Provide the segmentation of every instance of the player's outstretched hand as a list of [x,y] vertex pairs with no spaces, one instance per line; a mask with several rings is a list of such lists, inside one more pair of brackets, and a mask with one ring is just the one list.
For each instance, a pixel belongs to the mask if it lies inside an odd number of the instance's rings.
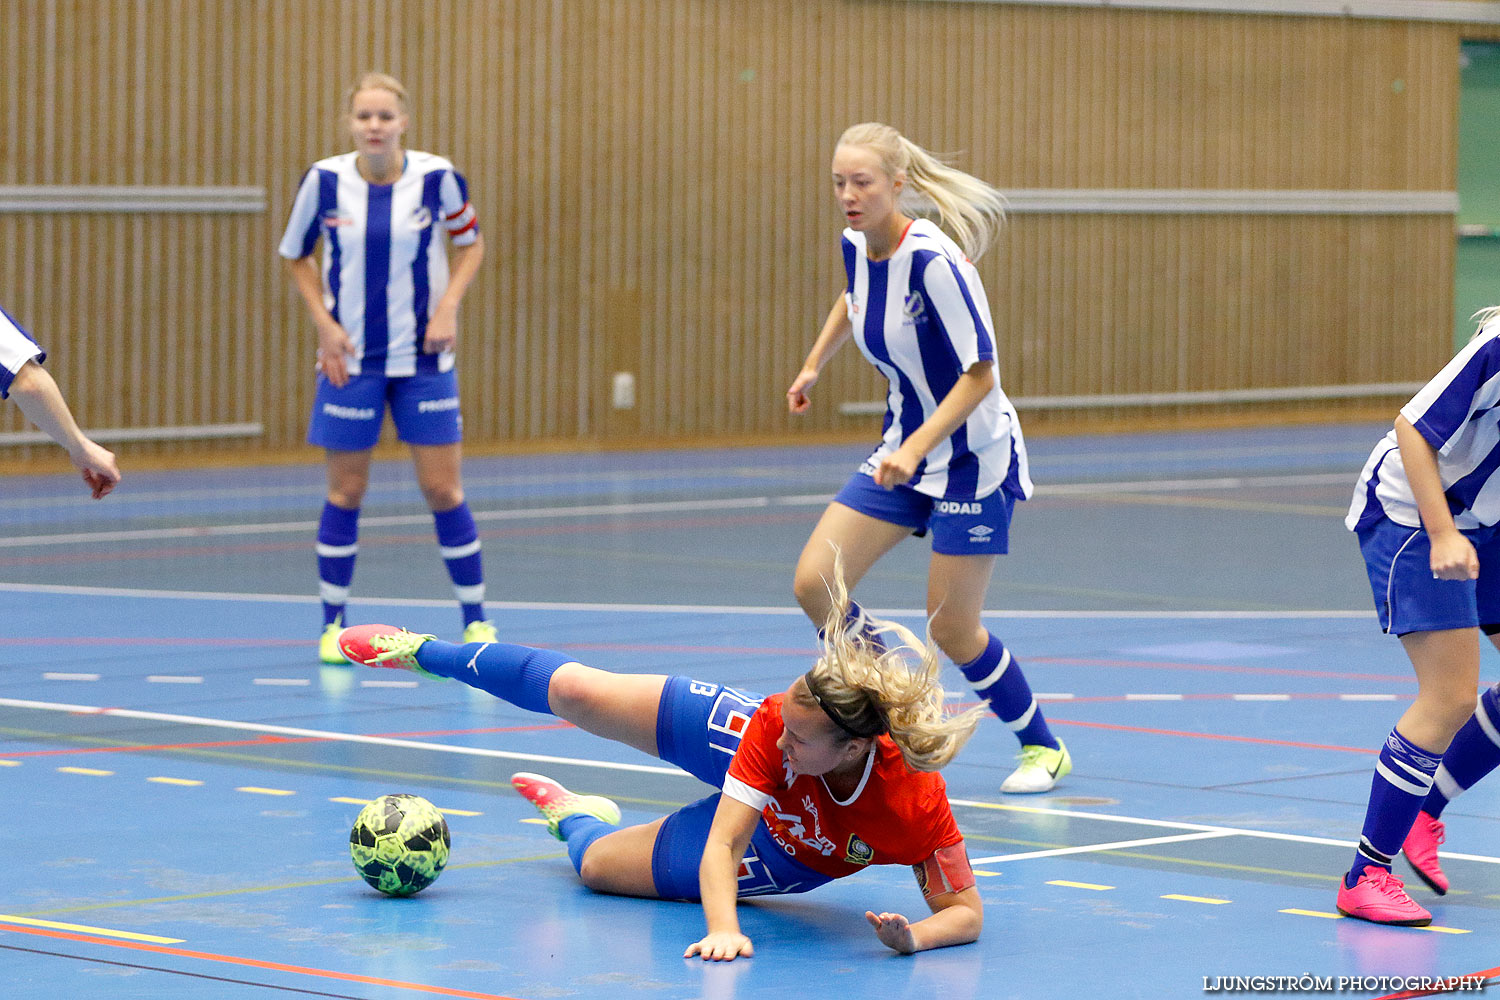
[[77,453],[69,456],[80,472],[94,499],[100,499],[109,494],[119,482],[121,477],[114,454],[106,449],[91,441],[86,440]]
[[687,958],[697,955],[706,961],[730,961],[737,957],[752,957],[754,953],[752,943],[748,937],[740,933],[714,932],[688,947],[683,957]]
[[868,910],[865,915],[867,920],[875,930],[877,936],[884,945],[901,954],[913,954],[916,950],[916,944],[908,919],[901,914],[884,912],[877,914]]
[[787,392],[789,413],[799,414],[807,410],[810,402],[807,392],[817,381],[819,376],[818,372],[804,368],[798,375]]

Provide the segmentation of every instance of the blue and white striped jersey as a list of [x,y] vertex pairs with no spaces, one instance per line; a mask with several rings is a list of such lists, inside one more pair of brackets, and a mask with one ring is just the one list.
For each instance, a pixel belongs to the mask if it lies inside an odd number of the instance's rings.
[[15,376],[27,361],[34,360],[39,363],[45,360],[45,353],[22,327],[4,310],[0,308],[0,398],[8,398],[10,388]]
[[[848,277],[847,311],[859,349],[889,380],[882,442],[865,463],[870,472],[928,418],[966,370],[982,360],[996,364],[990,310],[976,269],[955,243],[931,222],[920,218],[911,224],[890,259],[877,262],[868,259],[864,235],[846,228],[841,244]],[[961,426],[928,454],[907,486],[936,498],[960,500],[982,499],[1000,488],[1021,500],[1033,493],[1024,442],[1016,412],[999,385],[997,372],[996,387]]]
[[303,176],[279,250],[281,257],[295,260],[311,255],[322,236],[325,304],[354,342],[358,353],[348,366],[351,375],[369,367],[391,376],[450,371],[455,363],[452,351],[425,355],[422,348],[428,318],[449,284],[448,254],[434,234],[444,231],[456,246],[472,244],[479,234],[475,213],[467,201],[467,183],[448,160],[432,154],[408,150],[402,175],[392,185],[373,185],[364,180],[356,166],[356,153],[350,152],[319,161]]
[[[1489,322],[1400,412],[1437,452],[1439,475],[1456,525],[1460,530],[1487,527],[1500,523],[1500,417],[1500,322]],[[1350,530],[1360,529],[1384,516],[1406,527],[1423,527],[1404,468],[1394,429],[1377,444],[1363,469],[1345,523]]]

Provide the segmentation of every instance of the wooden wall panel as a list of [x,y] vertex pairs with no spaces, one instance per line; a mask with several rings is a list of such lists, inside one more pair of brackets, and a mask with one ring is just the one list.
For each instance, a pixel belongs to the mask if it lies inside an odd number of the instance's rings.
[[[0,301],[52,351],[51,365],[87,425],[118,427],[261,421],[265,438],[225,449],[297,448],[310,402],[313,334],[273,252],[300,175],[313,160],[348,147],[341,116],[344,87],[367,67],[395,72],[413,92],[411,147],[449,155],[469,179],[490,252],[463,312],[460,366],[468,436],[475,447],[541,439],[706,438],[869,428],[835,413],[837,401],[880,398],[878,378],[849,351],[829,371],[805,420],[787,418],[782,395],[843,280],[826,166],[835,136],[851,122],[881,118],[1003,188],[1449,190],[1455,182],[1459,24],[861,0],[0,0],[0,58],[9,69],[0,107],[0,185],[251,185],[266,189],[265,215],[0,215]],[[1450,216],[1016,215],[982,268],[995,308],[1007,389],[1021,397],[1422,379],[1446,356],[1454,275]],[[638,410],[609,409],[610,374],[635,371]],[[7,407],[0,431],[21,427]]]

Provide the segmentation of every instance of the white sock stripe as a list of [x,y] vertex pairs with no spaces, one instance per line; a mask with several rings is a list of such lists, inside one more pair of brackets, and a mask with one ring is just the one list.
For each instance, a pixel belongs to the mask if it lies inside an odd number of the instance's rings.
[[1464,787],[1458,784],[1445,767],[1440,765],[1434,776],[1434,787],[1445,799],[1450,801],[1465,791]]
[[1432,783],[1434,771],[1427,771],[1414,766],[1406,761],[1398,758],[1394,758],[1394,762],[1415,779],[1420,782]]
[[1003,652],[1000,662],[994,670],[984,678],[970,683],[975,692],[981,694],[997,682],[1012,663],[1011,653],[1007,647]]
[[1409,794],[1425,796],[1430,789],[1432,782],[1431,776],[1424,776],[1425,780],[1420,784],[1409,781],[1406,777],[1399,775],[1388,767],[1383,760],[1377,760],[1375,768],[1377,773],[1396,788]]
[[1014,720],[1005,720],[1005,724],[1014,731],[1018,732],[1025,728],[1030,723],[1038,708],[1037,702],[1033,698],[1028,708],[1020,717]]
[[342,606],[347,603],[351,589],[346,586],[338,586],[321,580],[319,586],[320,599],[327,604]]
[[1500,733],[1497,729],[1494,721],[1489,717],[1489,713],[1481,697],[1476,707],[1474,717],[1480,727],[1492,744],[1500,748]]
[[1394,856],[1385,854],[1377,850],[1366,837],[1362,836],[1357,851],[1370,860],[1388,866],[1394,862]]
[[443,559],[448,560],[464,558],[480,552],[481,548],[481,541],[477,539],[464,545],[449,547],[440,545],[440,552]]
[[485,585],[481,583],[473,586],[461,586],[455,585],[454,592],[459,602],[465,604],[474,604],[483,603],[485,596]]
[[328,545],[320,542],[316,544],[316,554],[321,557],[330,558],[338,558],[354,556],[358,551],[358,544],[340,546]]

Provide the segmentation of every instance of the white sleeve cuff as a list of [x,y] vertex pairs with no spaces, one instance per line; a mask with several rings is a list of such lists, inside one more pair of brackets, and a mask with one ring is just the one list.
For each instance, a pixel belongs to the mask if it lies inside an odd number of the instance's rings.
[[772,797],[769,793],[763,792],[731,776],[726,775],[722,791],[725,795],[750,807],[758,812],[764,809],[771,802]]

